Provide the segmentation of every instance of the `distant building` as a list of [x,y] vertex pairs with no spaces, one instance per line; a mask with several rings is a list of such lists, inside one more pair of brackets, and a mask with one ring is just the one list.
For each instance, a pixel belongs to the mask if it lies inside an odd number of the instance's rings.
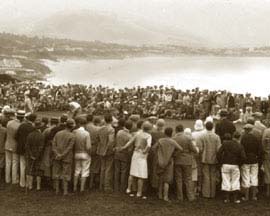
[[1,60],[0,61],[0,69],[7,69],[11,68],[9,69],[16,68],[22,68],[22,65],[19,60],[15,59],[11,59],[5,58]]
[[5,74],[12,75],[16,75],[16,72],[11,70],[7,70],[6,72],[5,70]]

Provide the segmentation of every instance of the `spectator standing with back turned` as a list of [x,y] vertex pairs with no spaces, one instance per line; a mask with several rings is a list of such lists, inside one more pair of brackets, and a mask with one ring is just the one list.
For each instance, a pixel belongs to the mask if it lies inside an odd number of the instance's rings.
[[97,148],[97,154],[101,157],[101,161],[100,182],[100,190],[104,190],[106,192],[113,192],[113,165],[114,157],[115,135],[115,130],[112,126],[112,122],[113,120],[111,115],[110,114],[106,114],[104,118],[105,122],[105,125],[100,128],[98,134],[99,140]]
[[23,187],[27,186],[26,183],[26,175],[25,171],[26,167],[26,156],[25,158],[26,152],[25,150],[27,138],[30,133],[35,130],[34,125],[34,123],[37,117],[36,114],[32,113],[28,113],[30,114],[26,115],[25,120],[19,127],[16,134],[16,139],[18,144],[17,153],[19,154],[20,166],[20,186]]
[[202,168],[202,196],[206,198],[214,198],[216,194],[216,189],[217,168],[218,161],[217,160],[217,153],[219,149],[221,146],[221,141],[219,136],[217,135],[212,131],[213,127],[213,123],[211,122],[207,122],[205,126],[206,126],[206,131],[197,141],[197,145],[198,145],[201,156]]

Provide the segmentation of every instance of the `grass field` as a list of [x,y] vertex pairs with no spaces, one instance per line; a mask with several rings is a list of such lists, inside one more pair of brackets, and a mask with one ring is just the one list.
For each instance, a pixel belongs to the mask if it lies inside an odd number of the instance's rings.
[[16,186],[2,186],[0,193],[1,200],[0,215],[7,216],[62,216],[99,215],[125,216],[148,215],[158,216],[181,215],[205,215],[209,216],[213,215],[236,216],[243,215],[247,216],[258,215],[270,215],[270,200],[262,199],[256,202],[249,202],[238,204],[223,204],[222,199],[211,200],[199,199],[198,201],[190,203],[186,201],[181,203],[174,202],[168,203],[161,201],[154,197],[150,197],[146,200],[131,198],[123,194],[106,194],[98,192],[88,192],[84,195],[72,194],[66,197],[60,195],[56,196],[52,191],[42,191],[40,192],[32,191],[27,194]]
[[[179,203],[173,200],[171,203],[166,203],[157,199],[155,195],[149,196],[147,200],[143,200],[135,198],[131,198],[124,194],[115,193],[111,194],[107,194],[96,191],[87,192],[83,195],[77,194],[71,194],[66,197],[59,195],[56,196],[53,191],[44,190],[39,192],[35,191],[31,191],[27,194],[17,186],[5,185],[1,182],[0,191],[0,216],[18,216],[58,216],[105,215],[120,216],[151,215],[155,216],[184,215],[213,215],[236,216],[243,215],[247,216],[258,215],[270,215],[270,200],[263,197],[259,197],[259,201],[255,202],[249,202],[238,204],[223,204],[221,196],[214,200],[199,199],[195,202],[190,203],[186,201],[181,203]],[[194,121],[182,121],[168,120],[166,124],[174,127],[176,124],[181,123],[186,127],[193,128]],[[62,113],[39,113],[40,116],[58,116]]]

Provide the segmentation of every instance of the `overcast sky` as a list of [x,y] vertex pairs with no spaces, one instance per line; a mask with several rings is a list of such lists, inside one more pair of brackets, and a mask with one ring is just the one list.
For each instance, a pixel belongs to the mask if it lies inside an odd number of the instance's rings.
[[246,45],[250,46],[263,45],[270,45],[270,33],[269,29],[270,23],[270,0],[0,0],[0,19],[2,22],[8,20],[20,19],[29,17],[39,19],[50,15],[59,11],[67,10],[88,9],[98,11],[112,11],[120,16],[129,14],[133,16],[137,16],[142,17],[150,21],[159,21],[172,26],[176,26],[197,36],[226,45]]

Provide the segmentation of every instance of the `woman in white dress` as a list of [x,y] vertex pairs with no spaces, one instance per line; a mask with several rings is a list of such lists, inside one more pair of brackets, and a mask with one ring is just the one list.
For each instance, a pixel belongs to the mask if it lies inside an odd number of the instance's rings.
[[131,162],[130,175],[128,181],[128,187],[126,191],[127,194],[131,194],[132,197],[131,191],[132,185],[134,178],[137,178],[137,192],[136,196],[138,197],[142,197],[142,192],[143,188],[144,180],[148,178],[147,156],[151,146],[152,138],[151,134],[150,133],[152,128],[152,124],[148,122],[144,122],[142,126],[142,131],[140,131],[124,146],[119,150],[123,150],[127,148],[132,145],[134,145],[134,150]]

